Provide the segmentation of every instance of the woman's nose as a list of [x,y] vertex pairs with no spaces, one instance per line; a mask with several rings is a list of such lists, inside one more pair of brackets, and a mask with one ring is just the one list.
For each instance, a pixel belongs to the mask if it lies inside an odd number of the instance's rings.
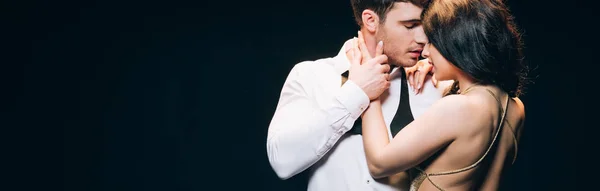
[[428,51],[429,47],[429,44],[426,44],[424,47],[424,48],[422,52],[422,57],[427,58],[429,57],[429,49]]

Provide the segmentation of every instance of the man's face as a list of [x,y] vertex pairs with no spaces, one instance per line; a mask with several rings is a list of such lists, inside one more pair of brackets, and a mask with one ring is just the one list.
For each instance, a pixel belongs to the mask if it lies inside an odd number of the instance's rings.
[[381,24],[375,35],[378,41],[380,40],[384,42],[384,52],[388,57],[390,64],[393,64],[397,66],[408,67],[415,65],[427,40],[422,26],[420,17],[422,9],[411,3],[403,2],[397,2],[387,14],[384,23]]

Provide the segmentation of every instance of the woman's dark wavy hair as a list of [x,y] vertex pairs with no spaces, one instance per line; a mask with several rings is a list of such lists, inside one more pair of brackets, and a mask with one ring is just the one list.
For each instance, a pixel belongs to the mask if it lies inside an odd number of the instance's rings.
[[[512,97],[521,95],[526,81],[527,67],[523,61],[521,36],[508,9],[501,0],[433,0],[423,14],[423,26],[430,43],[450,62],[476,80],[481,85],[496,85]],[[455,94],[458,90],[458,81],[454,82],[448,93]]]

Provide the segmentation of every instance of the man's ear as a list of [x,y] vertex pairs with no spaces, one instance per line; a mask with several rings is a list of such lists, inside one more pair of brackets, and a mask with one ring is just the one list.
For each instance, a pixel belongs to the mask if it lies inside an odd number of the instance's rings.
[[374,11],[367,9],[362,12],[362,21],[365,29],[366,29],[371,32],[375,33],[377,30],[379,26],[378,26],[380,23],[380,18]]

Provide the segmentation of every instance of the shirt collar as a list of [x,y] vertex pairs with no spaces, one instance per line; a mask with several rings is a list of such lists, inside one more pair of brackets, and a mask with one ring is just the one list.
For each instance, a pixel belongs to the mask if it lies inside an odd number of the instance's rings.
[[352,46],[351,45],[351,40],[353,39],[346,40],[342,47],[337,56],[334,57],[335,62],[334,66],[336,73],[341,75],[343,73],[348,70],[351,64],[346,55],[346,47]]

